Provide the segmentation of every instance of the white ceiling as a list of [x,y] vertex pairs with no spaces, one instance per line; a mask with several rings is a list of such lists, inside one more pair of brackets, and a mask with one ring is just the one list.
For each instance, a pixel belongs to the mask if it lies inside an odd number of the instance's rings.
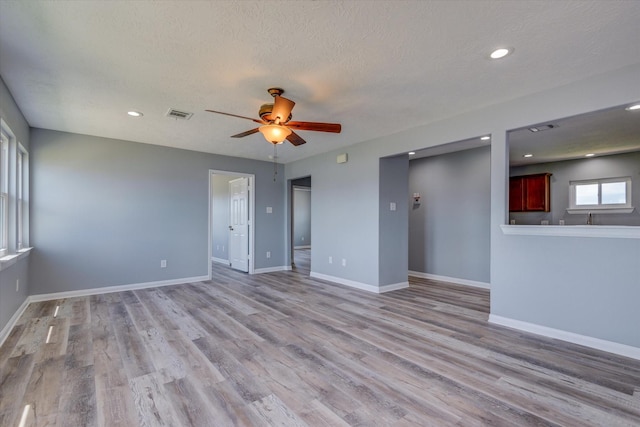
[[[640,1],[204,1],[0,1],[0,73],[31,126],[264,160],[272,153],[272,148],[259,133],[239,140],[228,136],[256,127],[250,121],[203,112],[209,108],[255,118],[260,105],[271,100],[266,88],[277,86],[286,89],[285,96],[295,101],[294,120],[342,123],[342,134],[299,132],[309,143],[296,148],[289,144],[279,146],[279,160],[284,163],[406,129],[640,62]],[[515,47],[515,53],[496,62],[488,59],[490,51],[501,46]],[[189,121],[181,121],[164,117],[169,107],[195,113]],[[132,109],[144,112],[144,117],[135,120],[125,114]]]

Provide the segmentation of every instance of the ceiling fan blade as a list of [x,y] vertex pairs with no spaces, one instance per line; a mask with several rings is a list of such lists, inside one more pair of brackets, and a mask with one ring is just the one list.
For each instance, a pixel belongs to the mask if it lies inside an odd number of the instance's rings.
[[235,135],[232,135],[231,138],[240,138],[257,133],[258,131],[259,133],[259,128],[255,128]]
[[276,121],[278,117],[280,118],[279,123],[285,123],[289,118],[291,111],[295,104],[295,102],[281,96],[275,96],[274,106],[270,115],[272,120]]
[[296,133],[292,131],[290,135],[286,138],[289,142],[295,146],[298,146],[306,143],[306,141],[297,134]]
[[264,121],[248,117],[238,115],[229,113],[211,110],[205,110],[205,111],[213,113],[225,115],[244,119],[250,120],[256,123],[263,124],[267,124]]
[[300,130],[318,131],[322,132],[341,133],[341,124],[331,123],[309,122],[292,121],[287,123],[286,122],[286,126],[293,129]]

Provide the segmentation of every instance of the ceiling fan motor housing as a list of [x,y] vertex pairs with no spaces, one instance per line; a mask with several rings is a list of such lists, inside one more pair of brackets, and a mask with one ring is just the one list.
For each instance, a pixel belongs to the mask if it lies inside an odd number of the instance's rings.
[[[274,120],[271,116],[271,113],[273,110],[274,103],[268,103],[262,105],[259,110],[259,117],[263,120],[268,122],[272,122]],[[286,121],[282,122],[285,123],[292,119],[292,114],[289,114],[289,116]]]

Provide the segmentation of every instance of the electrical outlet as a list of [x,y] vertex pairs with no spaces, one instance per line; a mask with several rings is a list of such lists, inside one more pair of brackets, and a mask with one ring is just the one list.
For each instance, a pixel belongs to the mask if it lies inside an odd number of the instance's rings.
[[301,241],[304,241],[304,236],[301,236]]
[[16,282],[16,292],[20,291],[19,290],[19,279],[17,279]]
[[333,260],[332,256],[329,256],[328,262],[330,263],[328,264],[332,264]]
[[272,211],[272,207],[268,206],[267,208],[266,206],[266,213],[271,214],[273,210]]
[[167,266],[167,261],[165,260],[161,260],[160,267],[162,268],[166,268]]
[[342,266],[345,267],[346,267],[347,263],[346,259],[344,257],[342,260]]
[[222,251],[225,252],[225,247],[223,244],[222,249]]
[[271,252],[269,251],[266,252],[266,257],[267,259],[271,258]]
[[217,245],[216,247],[216,251],[217,249],[219,252],[220,248],[220,245]]
[[396,211],[396,203],[394,202],[390,202],[390,211]]

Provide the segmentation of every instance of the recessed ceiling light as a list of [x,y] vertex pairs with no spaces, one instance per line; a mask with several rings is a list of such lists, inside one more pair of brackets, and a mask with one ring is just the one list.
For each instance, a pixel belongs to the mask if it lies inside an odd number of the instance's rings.
[[525,154],[522,156],[525,158],[529,158],[533,157],[533,154],[529,153]]
[[484,136],[480,138],[481,140],[486,141],[491,139],[491,137],[489,136]]
[[625,109],[629,111],[640,110],[640,104],[633,104]]
[[134,117],[139,117],[143,116],[143,113],[136,111],[128,111],[127,114]]
[[408,155],[412,156],[410,155],[414,155],[417,154],[413,151],[409,152],[408,151]]
[[495,59],[499,59],[504,57],[512,53],[514,49],[510,48],[499,48],[495,50],[490,54],[490,58]]
[[588,153],[590,154],[586,154],[585,157],[592,157],[596,155],[593,153]]

